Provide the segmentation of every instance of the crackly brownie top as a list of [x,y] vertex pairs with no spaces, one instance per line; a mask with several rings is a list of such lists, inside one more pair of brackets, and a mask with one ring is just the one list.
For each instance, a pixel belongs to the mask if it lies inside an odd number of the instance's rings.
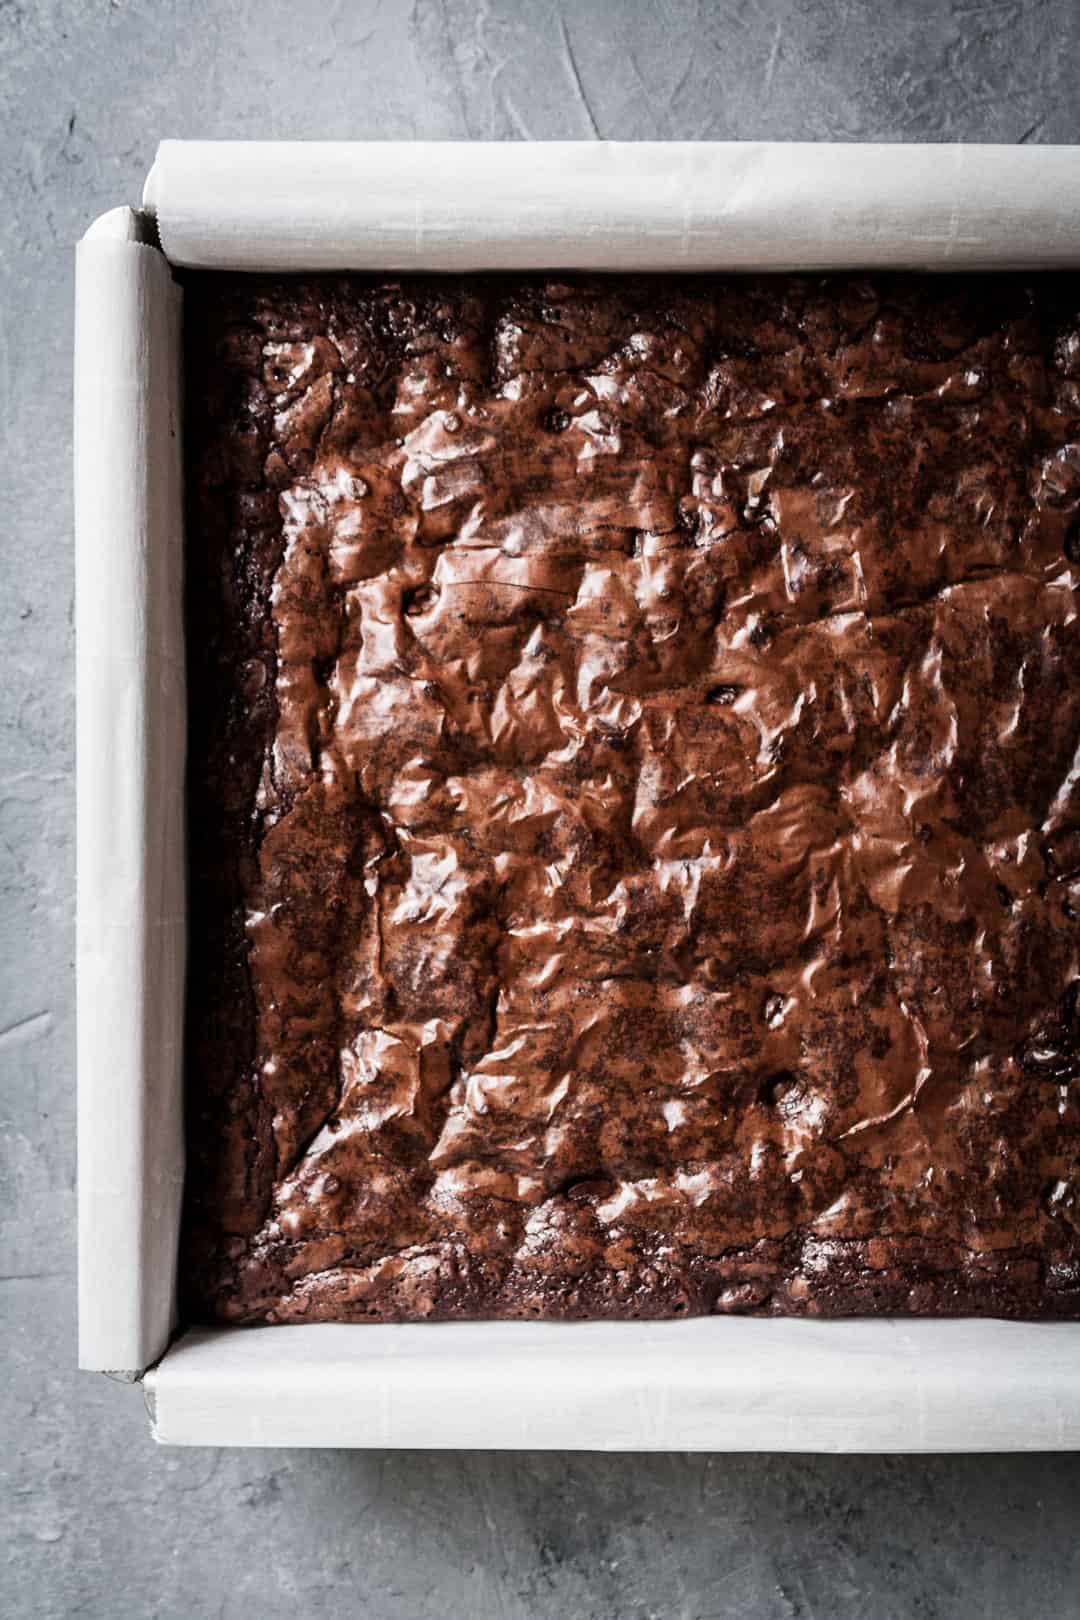
[[1080,288],[1075,277],[279,279],[196,275],[186,285],[190,739],[189,1179],[182,1273],[188,1316],[236,1321],[499,1316],[664,1316],[715,1310],[1080,1315],[1080,636]]

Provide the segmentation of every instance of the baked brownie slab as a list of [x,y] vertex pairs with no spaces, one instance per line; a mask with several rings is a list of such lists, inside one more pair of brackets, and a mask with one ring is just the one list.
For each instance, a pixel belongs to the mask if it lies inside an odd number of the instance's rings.
[[1080,1316],[1080,635],[1080,286],[1075,277],[273,279],[192,275],[186,279],[191,950],[187,1036],[189,1173],[182,1270],[187,1317],[237,1322],[492,1317],[657,1317],[715,1311]]

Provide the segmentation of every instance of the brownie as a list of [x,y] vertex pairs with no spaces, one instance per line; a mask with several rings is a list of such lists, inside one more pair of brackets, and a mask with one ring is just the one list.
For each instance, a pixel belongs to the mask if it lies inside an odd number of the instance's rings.
[[529,1317],[663,1317],[715,1313],[1080,1316],[1080,284],[1075,276],[269,278],[186,276],[190,947],[186,1050],[189,1161],[181,1273],[186,1318],[237,1323]]

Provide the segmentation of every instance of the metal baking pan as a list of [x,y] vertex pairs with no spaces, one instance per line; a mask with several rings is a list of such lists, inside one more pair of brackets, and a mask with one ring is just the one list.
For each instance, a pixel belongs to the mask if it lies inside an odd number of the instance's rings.
[[75,373],[78,765],[79,1365],[142,1381],[157,1439],[173,1444],[458,1447],[636,1450],[957,1451],[1080,1448],[1080,1324],[908,1319],[818,1321],[721,1317],[661,1323],[486,1323],[176,1329],[175,1268],[183,1169],[181,1054],[184,954],[182,527],[179,335],[183,304],[170,265],[242,269],[763,269],[874,266],[943,269],[1080,265],[1080,148],[652,144],[382,145],[165,142],[149,177],[144,209],[118,208],[95,223],[78,247]]

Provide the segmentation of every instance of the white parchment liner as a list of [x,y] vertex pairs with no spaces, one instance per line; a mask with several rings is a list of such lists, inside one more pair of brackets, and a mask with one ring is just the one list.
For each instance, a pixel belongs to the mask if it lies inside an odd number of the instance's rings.
[[863,266],[993,268],[1080,263],[1080,156],[1070,147],[779,144],[771,143],[291,143],[163,141],[145,188],[145,204],[156,213],[164,253],[177,265],[247,270],[581,268],[585,269],[736,270]]
[[176,1244],[183,1165],[180,1072],[184,938],[182,801],[184,724],[181,611],[181,503],[178,352],[180,297],[161,253],[138,242],[136,216],[122,208],[100,220],[78,247],[76,276],[75,429],[77,775],[77,995],[80,1366],[123,1372],[138,1372],[163,1350],[173,1321]]

